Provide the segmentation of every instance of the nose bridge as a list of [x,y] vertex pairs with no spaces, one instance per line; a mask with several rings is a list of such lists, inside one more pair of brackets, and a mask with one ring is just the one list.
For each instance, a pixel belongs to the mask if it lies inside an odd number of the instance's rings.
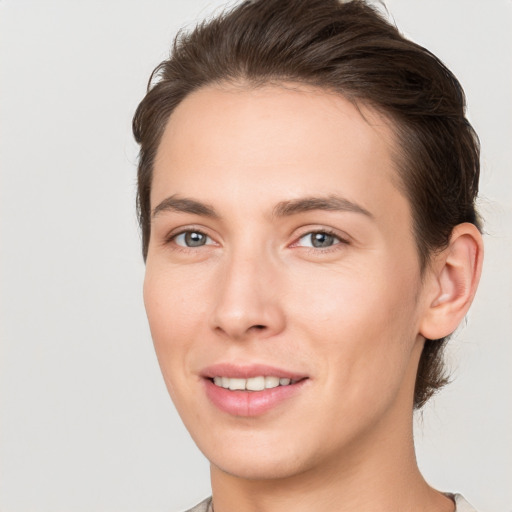
[[258,247],[249,241],[232,248],[223,263],[216,298],[213,315],[213,327],[234,339],[239,339],[255,332],[269,336],[278,332],[284,327],[284,317],[277,291],[278,270],[276,263],[262,243]]

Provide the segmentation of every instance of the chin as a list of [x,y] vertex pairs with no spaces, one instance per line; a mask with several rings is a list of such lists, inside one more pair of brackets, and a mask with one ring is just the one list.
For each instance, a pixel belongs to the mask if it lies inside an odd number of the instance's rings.
[[249,480],[279,480],[294,476],[304,471],[301,463],[296,458],[293,460],[283,460],[279,458],[266,456],[262,461],[259,457],[244,458],[243,460],[239,457],[225,457],[211,458],[210,462],[213,468],[234,477]]
[[[197,445],[212,465],[212,471],[216,470],[234,477],[250,480],[275,480],[284,479],[304,472],[313,467],[316,459],[320,457],[321,446],[315,446],[311,438],[307,441],[301,436],[289,436],[290,430],[286,429],[287,435],[283,435],[283,431],[277,433],[258,436],[256,432],[246,432],[241,436],[225,435],[226,442],[219,442],[220,435],[212,439],[195,439]],[[308,458],[308,453],[314,455]]]

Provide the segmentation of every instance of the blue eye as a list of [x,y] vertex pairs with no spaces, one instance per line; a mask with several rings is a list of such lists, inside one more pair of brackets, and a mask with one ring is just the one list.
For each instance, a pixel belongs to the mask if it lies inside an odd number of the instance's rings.
[[200,247],[211,243],[213,241],[207,235],[199,231],[186,231],[179,234],[174,237],[174,241],[177,245],[191,248],[196,247]]
[[308,233],[300,238],[297,245],[308,247],[319,248],[328,248],[341,242],[340,238],[330,233],[323,231],[317,231],[315,232]]

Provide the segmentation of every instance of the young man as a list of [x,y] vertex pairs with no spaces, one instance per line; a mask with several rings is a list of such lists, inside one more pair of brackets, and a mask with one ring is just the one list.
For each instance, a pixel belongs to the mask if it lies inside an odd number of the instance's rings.
[[464,498],[432,490],[419,472],[414,455],[412,416],[445,381],[442,364],[442,346],[464,317],[476,291],[484,252],[475,207],[479,170],[479,142],[464,115],[464,95],[455,77],[428,51],[405,39],[365,2],[324,0],[262,0],[243,4],[178,38],[170,58],[159,66],[134,118],[134,134],[141,146],[138,199],[146,270],[144,297],[154,343],[167,388],[189,432],[211,464],[212,496],[195,509],[220,512],[269,511],[472,511]]

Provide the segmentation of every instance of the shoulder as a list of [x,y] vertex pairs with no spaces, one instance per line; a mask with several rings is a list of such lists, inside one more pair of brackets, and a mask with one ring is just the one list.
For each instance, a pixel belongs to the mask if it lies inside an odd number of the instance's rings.
[[477,512],[475,508],[465,500],[465,498],[460,494],[454,493],[456,494],[447,494],[455,503],[456,507],[455,508],[455,512]]
[[187,511],[188,512],[210,512],[211,497],[204,499],[203,501]]

